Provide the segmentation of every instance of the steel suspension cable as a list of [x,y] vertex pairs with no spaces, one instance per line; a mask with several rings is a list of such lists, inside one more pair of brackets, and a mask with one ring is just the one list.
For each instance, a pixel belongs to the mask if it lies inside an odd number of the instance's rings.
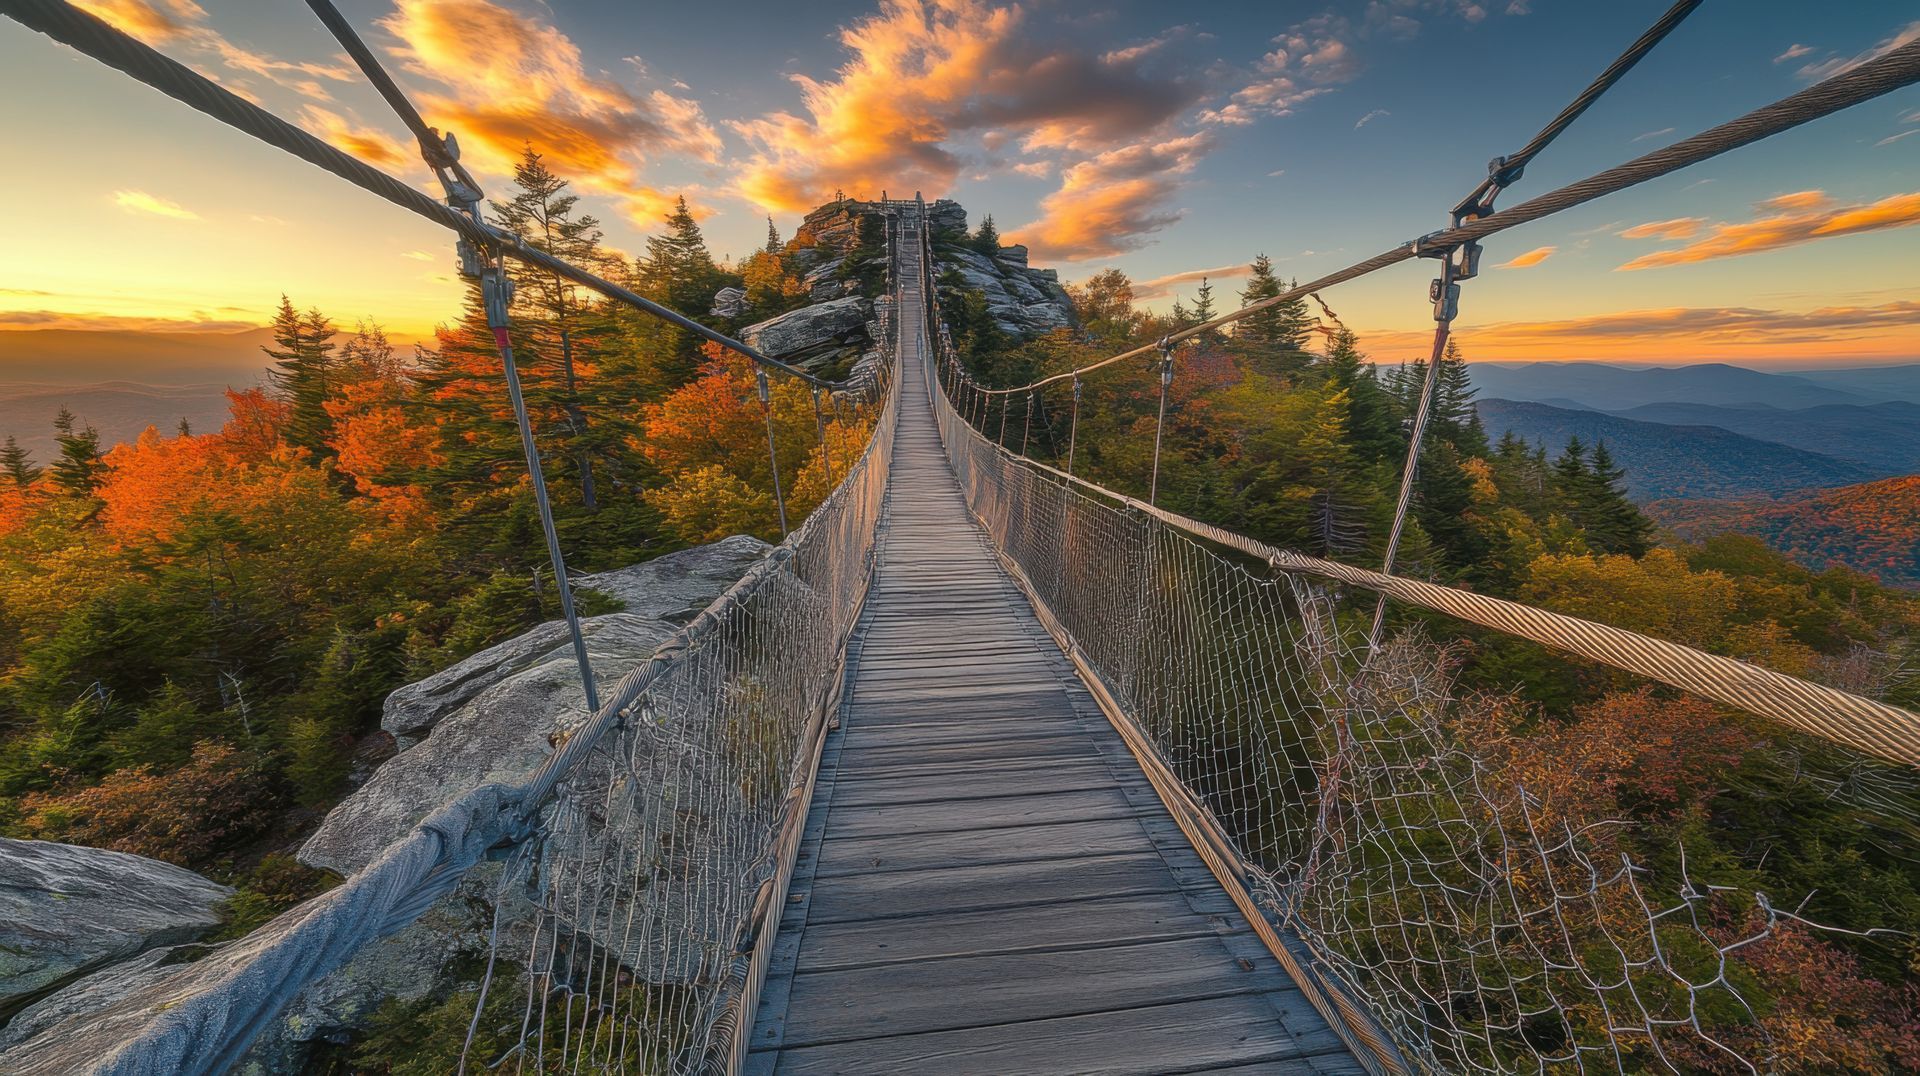
[[297,126],[244,99],[144,43],[63,0],[0,0],[0,13],[252,137],[302,159],[396,205],[482,245],[500,245],[509,257],[555,274],[735,352],[758,364],[821,387],[844,388],[847,383],[829,381],[770,357],[755,348],[584,269],[525,244],[519,236],[476,220],[338,149]]
[[[1417,257],[1433,256],[1650,181],[1920,82],[1920,40],[1916,40],[1775,102],[1693,136],[1503,210],[1429,234],[1211,320],[1189,326],[1170,335],[1176,342],[1231,325],[1263,310],[1363,277]],[[1015,387],[986,390],[995,393],[1024,392],[1153,353],[1157,342],[1129,350],[1096,362]]]

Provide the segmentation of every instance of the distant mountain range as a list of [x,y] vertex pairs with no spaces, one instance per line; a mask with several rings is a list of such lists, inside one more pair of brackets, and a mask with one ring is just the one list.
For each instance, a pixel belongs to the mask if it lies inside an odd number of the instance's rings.
[[1893,585],[1920,586],[1920,476],[1908,476],[1833,489],[1817,490],[1775,499],[1659,501],[1648,506],[1649,514],[1684,537],[1699,539],[1716,533],[1737,532],[1762,537],[1769,545],[1816,569],[1841,564],[1870,573]]
[[1891,401],[1920,402],[1920,364],[1881,367],[1769,373],[1716,363],[1669,367],[1631,367],[1589,362],[1543,362],[1535,363],[1474,363],[1469,372],[1482,397],[1620,412],[1646,405],[1677,402],[1721,407],[1799,409],[1823,405],[1869,405]]
[[1888,474],[1862,463],[1765,440],[1704,424],[1677,425],[1635,420],[1595,410],[1578,410],[1530,402],[1486,398],[1477,402],[1480,415],[1490,437],[1496,440],[1508,431],[1555,454],[1575,435],[1589,446],[1603,440],[1626,474],[1625,483],[1632,498],[1640,502],[1672,498],[1735,498],[1857,483]]
[[1622,418],[1680,426],[1712,426],[1756,438],[1868,465],[1886,476],[1920,472],[1920,404],[1900,400],[1870,405],[1830,404],[1795,410],[1771,408],[1736,408],[1684,403],[1661,403],[1645,405],[1616,413]]
[[135,382],[142,386],[234,385],[245,388],[259,382],[268,361],[260,349],[272,339],[268,328],[227,332],[152,332],[117,330],[46,329],[0,331],[0,391],[13,391],[27,385],[100,385],[104,383]]
[[62,405],[71,410],[82,425],[91,425],[100,433],[103,447],[134,439],[151,424],[171,434],[183,417],[196,431],[207,432],[219,428],[229,414],[224,385],[151,386],[119,381],[94,386],[0,385],[0,435],[12,435],[44,465],[56,452],[52,423]]

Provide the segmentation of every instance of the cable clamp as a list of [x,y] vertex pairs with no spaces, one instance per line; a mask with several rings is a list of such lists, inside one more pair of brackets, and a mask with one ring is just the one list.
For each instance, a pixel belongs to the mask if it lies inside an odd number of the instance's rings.
[[481,290],[486,319],[490,328],[500,329],[509,325],[509,309],[515,294],[515,284],[501,265],[489,264],[482,267],[477,274]]
[[1434,320],[1438,322],[1449,322],[1457,317],[1460,286],[1443,278],[1435,278],[1430,283],[1429,295],[1434,307]]

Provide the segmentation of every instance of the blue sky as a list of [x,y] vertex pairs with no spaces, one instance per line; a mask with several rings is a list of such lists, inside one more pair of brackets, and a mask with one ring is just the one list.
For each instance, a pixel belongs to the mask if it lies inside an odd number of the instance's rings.
[[[1516,148],[1667,5],[1444,0],[1203,5],[938,2],[631,5],[605,0],[350,0],[341,4],[435,121],[459,133],[494,192],[509,154],[527,137],[579,185],[615,247],[638,252],[664,201],[684,193],[700,212],[716,252],[743,254],[763,240],[768,212],[784,232],[833,189],[954,196],[1073,280],[1118,265],[1159,305],[1210,269],[1222,294],[1239,286],[1232,269],[1264,250],[1286,274],[1308,278],[1437,227],[1495,154]],[[1780,138],[1493,241],[1486,274],[1463,297],[1461,337],[1484,357],[1782,360],[1920,358],[1920,91],[1910,88]],[[16,256],[0,269],[0,325],[135,324],[158,328],[258,323],[283,290],[348,322],[364,315],[418,336],[454,309],[444,235],[12,24],[0,25],[0,64],[41,92],[0,101],[0,128],[47,166],[7,176],[14,203],[41,207],[16,223]],[[1870,0],[1828,5],[1717,0],[1702,8],[1527,172],[1509,203],[1647,151],[1804,87],[1822,74],[1920,32],[1912,3]],[[85,5],[259,101],[412,180],[427,183],[400,131],[302,5],[180,0],[91,0]],[[1324,297],[1385,358],[1419,345],[1427,268],[1410,265]]]

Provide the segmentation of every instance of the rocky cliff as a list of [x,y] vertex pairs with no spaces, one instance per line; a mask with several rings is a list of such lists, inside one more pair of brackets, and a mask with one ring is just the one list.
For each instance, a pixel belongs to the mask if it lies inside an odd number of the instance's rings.
[[[742,327],[739,338],[775,358],[836,377],[860,363],[877,362],[874,301],[884,287],[888,208],[879,203],[847,199],[826,204],[809,213],[779,255],[780,266],[806,300],[806,306]],[[942,199],[927,206],[936,257],[936,273],[957,272],[963,287],[980,292],[998,328],[1018,342],[1076,323],[1073,307],[1054,270],[1030,268],[1025,246],[1004,246],[987,254],[968,243],[967,211],[955,201]],[[753,315],[746,290],[726,287],[715,296],[713,313],[731,318]]]

